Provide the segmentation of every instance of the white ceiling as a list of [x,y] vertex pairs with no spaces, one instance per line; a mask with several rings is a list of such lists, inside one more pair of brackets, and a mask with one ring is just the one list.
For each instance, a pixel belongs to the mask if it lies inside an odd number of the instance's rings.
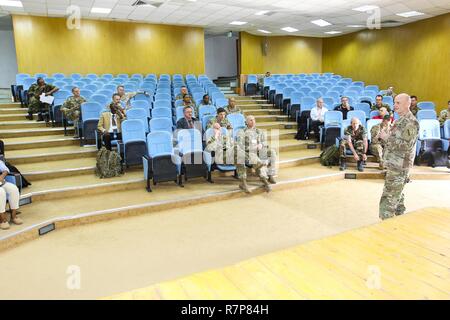
[[[131,21],[164,24],[197,26],[205,28],[208,34],[222,34],[228,31],[245,31],[255,34],[263,35],[257,30],[262,29],[271,31],[273,35],[297,35],[319,37],[330,37],[325,31],[340,31],[345,34],[366,28],[353,28],[347,25],[365,25],[370,14],[351,10],[362,5],[377,5],[381,10],[381,21],[394,20],[398,22],[390,26],[404,24],[450,12],[450,0],[404,0],[400,1],[388,0],[240,0],[198,0],[194,2],[187,0],[142,0],[151,3],[160,3],[159,7],[130,6],[137,0],[22,0],[23,8],[0,6],[0,14],[24,14],[57,17],[62,17],[66,15],[66,10],[69,5],[76,5],[80,7],[83,18],[107,20]],[[420,16],[404,18],[395,14],[409,11],[419,11],[426,14]],[[110,14],[96,14],[90,12],[92,7],[111,8]],[[309,22],[318,19],[323,19],[333,24],[325,27],[320,27]],[[300,31],[291,34],[279,29],[284,27],[294,27]],[[236,20],[249,22],[242,26],[233,26],[228,23]],[[270,10],[270,15],[259,16],[254,14],[263,10]]]

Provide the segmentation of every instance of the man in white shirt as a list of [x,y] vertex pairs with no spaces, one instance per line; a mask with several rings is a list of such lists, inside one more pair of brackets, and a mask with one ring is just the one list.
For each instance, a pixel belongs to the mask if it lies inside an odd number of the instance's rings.
[[328,109],[324,106],[324,102],[322,98],[318,98],[316,102],[316,107],[312,108],[311,113],[310,111],[311,123],[311,128],[313,131],[316,138],[316,142],[320,142],[320,127],[323,126],[324,122],[324,116]]

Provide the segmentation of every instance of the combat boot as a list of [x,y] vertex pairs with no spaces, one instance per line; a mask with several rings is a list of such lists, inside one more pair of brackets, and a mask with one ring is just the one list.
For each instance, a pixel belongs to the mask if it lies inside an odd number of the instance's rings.
[[340,171],[345,171],[347,168],[346,159],[344,158],[340,158]]
[[364,170],[363,161],[358,161],[357,164],[357,168],[359,172],[363,172]]
[[269,176],[269,179],[268,180],[270,184],[276,184],[276,181],[273,176]]
[[250,193],[250,189],[249,191],[246,179],[241,179],[241,183],[239,184],[239,188],[245,192],[245,193],[249,194]]
[[40,122],[44,121],[44,117],[43,117],[42,113],[38,113],[38,117],[37,121]]
[[33,115],[30,111],[26,117],[28,120],[33,120]]
[[267,192],[271,192],[272,189],[268,180],[266,179],[268,178],[261,178],[262,183],[263,181],[264,190]]

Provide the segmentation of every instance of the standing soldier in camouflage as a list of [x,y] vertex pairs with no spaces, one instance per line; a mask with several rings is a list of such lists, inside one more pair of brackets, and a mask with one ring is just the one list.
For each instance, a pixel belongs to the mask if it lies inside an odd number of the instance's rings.
[[384,171],[384,165],[383,156],[384,150],[386,146],[386,141],[380,138],[380,133],[384,131],[389,135],[391,118],[389,114],[386,114],[384,117],[382,122],[376,125],[371,128],[371,140],[370,149],[371,153],[375,156],[377,162],[379,162],[379,169]]
[[43,78],[38,78],[36,83],[30,86],[27,92],[28,96],[28,114],[27,119],[32,120],[33,118],[33,113],[38,113],[38,117],[37,121],[45,121],[43,116],[45,112],[48,115],[50,105],[41,102],[40,97],[43,93],[47,96],[52,95],[60,89],[50,84],[46,84]]
[[61,108],[61,111],[66,119],[70,121],[73,121],[76,132],[74,138],[79,138],[78,127],[78,123],[80,118],[81,110],[81,104],[86,102],[86,99],[80,95],[80,90],[77,86],[72,89],[73,96],[69,97],[64,103]]
[[235,98],[232,98],[232,97],[228,99],[228,106],[225,107],[225,112],[226,110],[227,114],[241,113],[242,115],[242,112],[240,108],[236,106],[236,102]]
[[217,116],[214,118],[210,119],[210,120],[207,125],[207,129],[211,128],[217,123],[222,127],[227,129],[228,130],[229,130],[233,129],[231,124],[229,120],[228,120],[226,116],[227,116],[225,109],[221,108],[218,108],[217,111]]
[[340,156],[340,170],[343,171],[347,169],[346,160],[346,152],[347,148],[351,150],[354,158],[357,162],[357,168],[360,172],[364,171],[363,162],[367,160],[368,141],[366,128],[363,126],[358,118],[351,118],[351,125],[346,128],[344,132],[344,137],[341,141],[339,150]]
[[265,133],[261,130],[256,128],[256,121],[254,116],[248,116],[246,121],[247,127],[239,132],[237,138],[237,142],[235,148],[235,160],[238,177],[241,181],[239,188],[245,192],[250,193],[247,183],[247,172],[246,165],[252,166],[263,183],[264,187],[267,192],[271,191],[270,184],[276,184],[274,177],[276,173],[277,155],[274,149],[270,149],[268,145]]
[[394,110],[398,113],[400,117],[394,124],[389,135],[381,132],[380,137],[387,142],[384,158],[384,162],[387,169],[384,188],[382,196],[380,200],[379,215],[382,220],[392,218],[404,214],[405,210],[403,189],[408,180],[410,170],[413,166],[417,141],[419,132],[419,123],[410,110],[411,100],[410,96],[406,94],[400,94],[396,96],[394,104]]

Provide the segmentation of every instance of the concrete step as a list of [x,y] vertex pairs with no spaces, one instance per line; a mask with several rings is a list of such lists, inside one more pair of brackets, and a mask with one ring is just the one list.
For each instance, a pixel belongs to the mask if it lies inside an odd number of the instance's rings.
[[27,109],[25,108],[19,108],[15,107],[17,108],[5,108],[1,109],[0,107],[0,115],[4,115],[21,114],[27,114]]
[[242,108],[240,107],[245,115],[255,115],[253,116],[262,115],[280,115],[280,111],[275,109],[265,109],[267,108],[252,109]]
[[38,128],[42,128],[49,127],[51,126],[44,121],[39,122],[35,121],[26,120],[24,121],[12,121],[0,122],[0,130],[19,129]]
[[[22,121],[26,120],[27,113],[18,113],[16,114],[0,114],[0,122],[18,121]],[[38,119],[37,118],[37,115],[33,115],[34,120]]]
[[[0,138],[4,139],[5,138],[15,138],[26,137],[41,136],[45,136],[59,134],[63,136],[64,132],[64,128],[63,128],[42,127],[44,128],[37,128],[39,129],[32,128],[24,130],[25,129],[2,130],[0,130]],[[73,127],[67,130],[69,135],[73,135],[74,131]]]
[[97,150],[95,147],[83,148],[75,145],[73,146],[45,148],[30,149],[11,151],[8,152],[8,161],[14,165],[29,164],[34,163],[39,164],[45,162],[48,167],[52,166],[51,162],[55,161],[85,158],[95,158],[97,154]]
[[9,138],[3,139],[5,146],[5,151],[19,150],[41,148],[59,147],[66,146],[70,146],[79,145],[79,140],[75,139],[70,136],[65,137],[62,135],[52,135],[48,136],[37,136],[27,137]]
[[0,109],[5,109],[18,108],[22,105],[19,103],[1,103],[0,105]]
[[259,124],[269,122],[282,121],[286,121],[288,120],[288,116],[282,115],[255,115],[256,122]]
[[278,130],[284,129],[297,130],[297,123],[293,122],[266,122],[258,124],[257,125],[258,128],[267,130],[272,129],[280,129]]
[[83,175],[90,174],[94,174],[95,167],[96,163],[96,159],[93,157],[89,158],[63,160],[52,161],[49,165],[49,163],[26,163],[21,165],[20,169],[24,176],[32,182],[40,180]]

